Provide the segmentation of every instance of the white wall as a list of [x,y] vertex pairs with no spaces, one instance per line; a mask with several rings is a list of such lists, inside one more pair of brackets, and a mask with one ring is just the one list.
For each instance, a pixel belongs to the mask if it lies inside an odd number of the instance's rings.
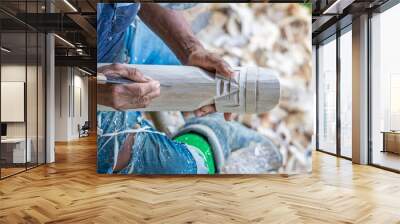
[[[26,105],[21,108],[24,114],[26,109],[27,120],[20,122],[7,122],[7,138],[24,138],[25,134],[29,140],[32,153],[32,161],[35,162],[37,157],[39,160],[39,164],[44,162],[45,139],[44,138],[45,132],[44,128],[45,124],[44,111],[44,80],[43,81],[44,76],[41,66],[27,66],[19,64],[3,64],[1,67],[1,81],[20,82],[24,82],[26,85]],[[0,109],[4,112],[12,113],[11,108],[4,107]],[[38,157],[36,153],[39,153]]]
[[[1,68],[1,81],[16,81],[25,82],[25,76],[26,72],[25,69],[26,69],[24,64],[24,66],[20,65],[2,65]],[[7,137],[25,137],[25,122],[9,122],[11,123],[7,123]],[[7,108],[1,108],[1,110],[7,110]]]
[[56,126],[55,137],[55,141],[68,141],[76,139],[79,137],[78,128],[78,124],[83,125],[85,121],[88,121],[88,78],[76,68],[68,67],[56,67],[56,76],[55,107],[55,122]]
[[[26,74],[26,71],[28,71],[28,83],[29,87],[35,86],[32,88],[27,88],[27,107],[31,107],[27,109],[27,119],[29,123],[28,126],[28,138],[30,133],[30,128],[36,131],[36,122],[37,118],[36,111],[37,102],[36,91],[36,83],[37,81],[32,78],[33,73],[36,78],[36,67],[31,66],[25,67],[25,65],[11,64],[6,65],[1,65],[1,81],[10,81],[26,82],[25,78]],[[7,122],[7,137],[25,137],[25,130],[26,122]],[[1,108],[1,110],[6,110],[9,108]]]
[[86,76],[82,76],[82,75],[83,74],[78,71],[78,76],[77,74],[77,70],[75,70],[74,79],[74,89],[72,99],[74,99],[74,103],[73,101],[74,106],[72,109],[72,117],[71,124],[72,128],[71,133],[74,139],[79,137],[78,128],[77,129],[78,124],[83,125],[85,121],[88,121],[88,79]]
[[68,91],[69,85],[69,80],[68,71],[69,71],[67,67],[56,67],[55,70],[55,141],[67,141],[68,139],[69,126],[68,121],[69,114],[68,109],[69,111],[69,103],[68,105],[69,98]]
[[[1,81],[4,82],[21,82],[26,83],[25,77],[26,75],[26,67],[21,65],[14,65],[8,64],[10,65],[2,65],[1,70]],[[7,128],[9,133],[8,134],[9,137],[25,137],[25,126],[23,121],[21,122],[7,122],[8,128]],[[2,112],[2,114],[7,113],[13,112],[7,110],[11,109],[9,108],[1,108]],[[24,112],[24,107],[23,107],[19,109],[21,109],[23,114]],[[24,93],[24,91],[22,91],[22,96]],[[2,96],[2,98],[3,98],[7,96]],[[30,70],[30,68],[27,69]]]

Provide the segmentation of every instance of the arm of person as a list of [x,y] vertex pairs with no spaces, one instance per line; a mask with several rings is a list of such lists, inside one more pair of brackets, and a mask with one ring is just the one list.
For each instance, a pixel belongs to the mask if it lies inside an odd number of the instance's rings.
[[[182,14],[178,11],[167,9],[162,7],[156,3],[142,3],[139,15],[143,22],[151,28],[170,48],[175,54],[181,62],[183,64],[188,65],[197,66],[212,72],[217,73],[229,78],[233,76],[233,70],[221,57],[206,50],[195,36],[192,31],[190,26]],[[208,105],[194,112],[196,116],[201,116],[210,113],[215,112],[215,105]],[[225,114],[225,119],[230,120],[231,116],[230,112]]]

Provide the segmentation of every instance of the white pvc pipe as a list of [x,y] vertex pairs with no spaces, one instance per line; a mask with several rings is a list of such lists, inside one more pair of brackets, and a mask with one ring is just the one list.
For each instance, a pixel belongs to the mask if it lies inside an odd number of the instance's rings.
[[[239,67],[233,68],[235,72],[234,78],[228,79],[217,74],[213,74],[200,68],[192,66],[150,65],[137,65],[127,64],[125,66],[134,67],[144,75],[159,81],[161,86],[160,96],[156,98],[145,108],[132,108],[133,110],[146,111],[193,111],[205,105],[215,104],[217,112],[254,113],[266,112],[278,104],[280,95],[280,83],[274,71],[268,69],[256,67]],[[125,79],[112,79],[102,74],[98,74],[98,85],[111,85],[128,83],[133,81]],[[102,105],[98,105],[98,111],[108,111],[114,109]],[[104,66],[108,64],[98,64],[98,67]]]

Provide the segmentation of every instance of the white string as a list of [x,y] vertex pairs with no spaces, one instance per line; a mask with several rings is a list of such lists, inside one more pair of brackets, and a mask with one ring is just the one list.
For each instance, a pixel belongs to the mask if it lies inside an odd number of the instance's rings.
[[98,136],[103,137],[110,137],[103,145],[101,149],[100,150],[106,145],[107,145],[108,142],[114,138],[111,137],[115,137],[115,146],[113,147],[117,147],[119,148],[118,142],[116,137],[119,135],[123,134],[127,134],[143,132],[158,134],[165,136],[165,133],[160,132],[156,131],[153,131],[147,130],[151,127],[142,127],[144,128],[132,129],[128,129],[120,131],[115,131],[111,133],[101,134]]
[[[147,130],[151,127],[146,127],[135,129],[130,129],[119,131],[115,131],[111,133],[101,134],[98,136],[103,137],[110,137],[103,145],[100,149],[100,150],[108,144],[108,142],[114,139],[114,160],[113,169],[115,168],[117,161],[119,150],[119,144],[117,136],[123,134],[127,134],[143,132],[158,134],[166,136],[165,135],[165,134],[160,132]],[[133,167],[132,165],[130,168],[130,171],[132,171]],[[98,133],[102,133],[102,130],[101,132]]]
[[112,133],[108,133],[100,135],[102,137],[110,137],[117,136],[123,134],[139,133],[140,132],[152,133],[159,134],[165,136],[166,134],[161,132],[155,131],[151,131],[147,129],[151,128],[147,126],[147,127],[140,128],[136,129],[128,129],[121,131],[116,131]]

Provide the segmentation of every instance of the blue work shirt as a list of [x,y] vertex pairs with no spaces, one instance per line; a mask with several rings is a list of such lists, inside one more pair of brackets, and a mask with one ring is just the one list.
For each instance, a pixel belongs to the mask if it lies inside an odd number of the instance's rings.
[[127,63],[130,61],[129,54],[129,46],[127,46],[130,38],[131,33],[130,31],[132,22],[134,22],[140,7],[140,3],[114,3],[110,4],[97,4],[97,63]]
[[148,27],[136,16],[141,5],[137,3],[99,3],[97,7],[97,19],[98,23],[97,28],[97,63],[117,63],[140,64],[161,64],[176,65],[180,63],[176,56],[166,44]]

